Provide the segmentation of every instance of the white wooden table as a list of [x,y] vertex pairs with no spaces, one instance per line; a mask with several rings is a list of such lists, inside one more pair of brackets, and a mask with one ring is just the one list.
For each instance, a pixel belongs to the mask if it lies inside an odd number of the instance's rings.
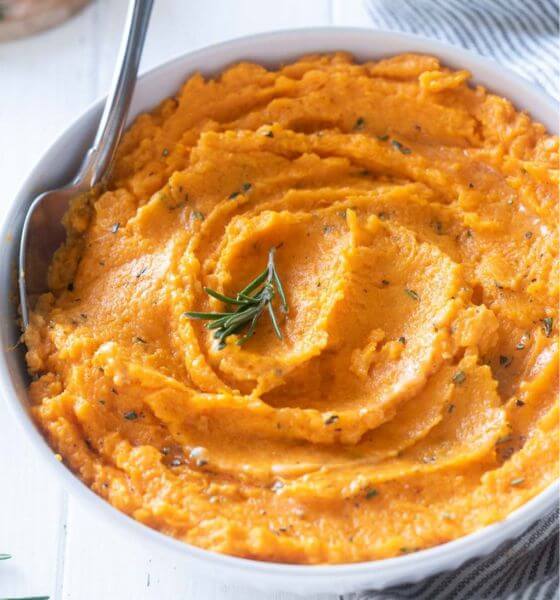
[[[268,600],[289,600],[290,594],[261,594],[215,581],[200,581],[193,574],[180,571],[168,556],[156,556],[151,548],[140,547],[102,521],[97,521],[89,511],[66,493],[44,468],[20,430],[7,412],[2,399],[0,403],[0,553],[11,553],[13,558],[0,564],[0,599],[37,595],[50,596],[51,600],[205,600],[262,598]],[[0,198],[0,221],[24,177],[53,139],[93,101],[107,91],[126,11],[126,0],[99,0],[63,26],[28,39],[0,45],[0,180],[3,192]],[[361,0],[156,0],[141,68],[146,70],[178,54],[230,38],[261,31],[305,26],[344,25],[367,25],[369,21]]]

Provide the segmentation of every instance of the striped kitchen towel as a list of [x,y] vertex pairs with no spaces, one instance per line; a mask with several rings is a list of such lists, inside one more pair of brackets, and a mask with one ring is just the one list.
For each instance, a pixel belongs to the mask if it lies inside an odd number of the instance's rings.
[[[414,33],[460,46],[493,59],[539,85],[553,97],[559,97],[559,7],[556,0],[364,0],[373,27],[381,29]],[[417,584],[404,585],[383,590],[363,592],[346,596],[344,600],[554,600],[560,598],[558,566],[559,562],[559,517],[557,509],[530,528],[520,539],[505,542],[490,556],[472,560],[456,571],[437,575]]]
[[559,74],[559,6],[557,0],[365,0],[365,4],[373,26],[377,28],[418,34],[456,45],[490,58],[509,68],[528,80],[536,82],[553,97],[558,98],[560,89]]
[[536,523],[519,539],[506,542],[489,556],[472,560],[457,570],[433,576],[419,583],[399,586],[378,591],[363,592],[346,596],[343,600],[555,600],[559,598],[559,586],[558,565],[559,561],[558,528],[558,512],[555,511]]

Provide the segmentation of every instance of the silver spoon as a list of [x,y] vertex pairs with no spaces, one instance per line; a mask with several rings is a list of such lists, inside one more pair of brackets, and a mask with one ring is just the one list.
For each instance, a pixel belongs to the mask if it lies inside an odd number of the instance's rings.
[[124,36],[121,45],[112,84],[93,144],[88,151],[76,176],[69,185],[40,194],[33,202],[25,218],[20,245],[18,282],[23,324],[25,330],[29,323],[29,296],[48,292],[47,273],[54,253],[66,239],[66,231],[61,222],[72,198],[91,189],[109,173],[125,123],[137,76],[138,68],[154,0],[130,0]]

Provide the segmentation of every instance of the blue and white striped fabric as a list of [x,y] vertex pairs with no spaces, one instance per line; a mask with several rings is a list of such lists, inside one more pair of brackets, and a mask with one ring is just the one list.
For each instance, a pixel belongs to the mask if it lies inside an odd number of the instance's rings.
[[[559,97],[559,8],[556,0],[364,0],[373,28],[414,33],[456,45],[493,59],[539,85],[553,97]],[[489,556],[471,561],[456,571],[437,575],[417,584],[400,586],[380,591],[364,592],[347,596],[344,600],[554,600],[560,598],[558,569],[559,559],[559,512],[555,510],[530,528],[520,539],[504,543],[499,549]]]
[[343,600],[557,600],[559,596],[559,583],[558,570],[559,556],[558,533],[558,512],[554,511],[531,527],[522,537],[517,540],[506,542],[493,553],[487,557],[470,561],[458,570],[434,576],[418,584],[397,586],[380,591],[370,591],[346,596]]
[[493,59],[516,72],[523,77],[538,84],[552,96],[557,98],[560,90],[559,71],[559,8],[557,0],[366,0],[365,4],[373,26],[377,28],[418,34],[456,45]]

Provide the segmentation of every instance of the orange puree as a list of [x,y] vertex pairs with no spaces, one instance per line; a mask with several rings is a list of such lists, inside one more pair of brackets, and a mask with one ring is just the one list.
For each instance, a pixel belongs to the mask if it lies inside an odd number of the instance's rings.
[[[105,188],[75,201],[66,219],[70,240],[58,253],[49,273],[52,291],[39,299],[26,335],[34,415],[53,448],[87,485],[117,508],[153,528],[193,545],[238,556],[290,563],[338,563],[390,557],[453,540],[503,518],[548,486],[558,475],[557,357],[558,249],[558,140],[504,99],[468,84],[469,73],[448,71],[430,56],[406,55],[359,65],[346,54],[308,56],[275,72],[243,62],[211,81],[195,74],[175,96],[136,120],[121,143],[113,175]],[[203,321],[189,319],[184,312],[225,310],[203,287],[234,295],[264,269],[272,246],[289,305],[287,316],[278,311],[283,339],[276,338],[268,314],[262,315],[254,336],[241,347],[233,334],[221,351]]]

